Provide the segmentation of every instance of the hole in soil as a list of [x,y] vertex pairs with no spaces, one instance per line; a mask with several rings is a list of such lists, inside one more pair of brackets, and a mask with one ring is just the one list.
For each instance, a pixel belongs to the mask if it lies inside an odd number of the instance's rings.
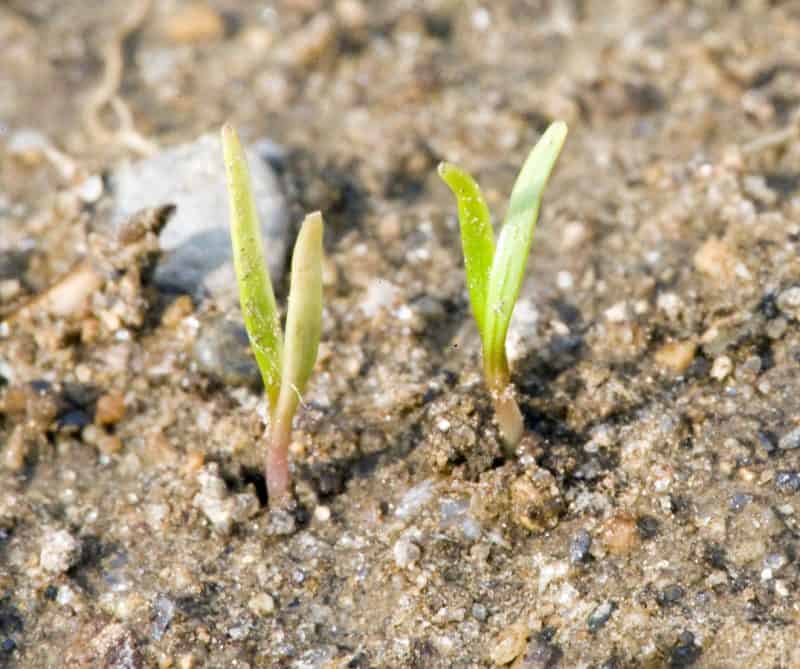
[[254,467],[248,467],[242,466],[241,471],[241,487],[245,487],[250,484],[253,484],[261,507],[268,506],[268,496],[265,477],[261,471]]

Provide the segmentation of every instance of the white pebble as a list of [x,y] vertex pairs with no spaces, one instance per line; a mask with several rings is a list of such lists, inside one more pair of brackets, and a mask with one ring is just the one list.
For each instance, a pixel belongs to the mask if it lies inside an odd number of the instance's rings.
[[271,615],[275,610],[275,603],[273,597],[267,593],[261,593],[252,597],[248,603],[248,608],[256,615],[264,616]]
[[717,357],[715,359],[710,372],[711,377],[717,380],[721,381],[731,374],[733,368],[733,364],[731,360],[728,356],[723,355]]
[[40,565],[44,570],[56,574],[63,573],[67,571],[78,562],[81,552],[81,542],[66,530],[50,530],[43,536],[40,555]]
[[418,561],[421,555],[421,549],[407,537],[401,537],[394,545],[393,550],[393,554],[396,565],[402,569],[408,568]]

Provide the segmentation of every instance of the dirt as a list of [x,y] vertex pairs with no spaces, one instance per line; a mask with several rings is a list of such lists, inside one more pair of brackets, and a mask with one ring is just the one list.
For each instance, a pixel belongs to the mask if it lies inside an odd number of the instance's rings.
[[[0,7],[0,452],[0,667],[604,667],[798,668],[800,435],[800,218],[800,10],[796,3],[761,0],[683,2],[447,1],[277,0],[271,3],[70,2],[10,0]],[[269,510],[261,472],[261,396],[244,375],[198,364],[195,342],[228,326],[213,301],[158,292],[150,280],[160,213],[152,212],[121,242],[96,235],[114,197],[105,178],[119,163],[214,131],[229,118],[249,141],[268,136],[294,219],[317,207],[326,215],[325,314],[321,356],[295,424],[293,454],[297,507],[290,513]],[[549,121],[567,120],[571,134],[550,185],[508,345],[527,434],[513,453],[501,446],[481,374],[479,342],[467,301],[454,201],[434,171],[439,159],[457,163],[476,175],[499,222],[516,170]],[[68,299],[85,286],[96,292],[88,303]],[[120,78],[104,89],[117,56]]]

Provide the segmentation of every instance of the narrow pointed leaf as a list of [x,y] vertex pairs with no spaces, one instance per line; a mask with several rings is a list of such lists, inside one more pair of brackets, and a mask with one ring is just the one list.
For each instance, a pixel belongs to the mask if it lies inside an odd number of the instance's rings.
[[242,314],[254,354],[272,407],[277,403],[281,377],[282,340],[279,317],[264,254],[262,237],[250,181],[246,158],[233,125],[227,124],[222,127],[222,141],[229,196],[231,233],[234,263],[239,289]]
[[486,306],[489,276],[494,253],[494,238],[489,209],[477,183],[470,175],[454,165],[447,163],[440,163],[438,170],[440,176],[450,188],[457,200],[458,212],[467,283],[473,315],[476,321],[481,337],[485,339]]
[[280,412],[286,412],[288,404],[292,412],[305,388],[316,361],[321,331],[322,301],[323,218],[318,211],[305,217],[293,253],[286,325],[283,367],[283,379],[281,389]]
[[511,193],[508,212],[499,239],[489,278],[487,305],[486,337],[484,341],[484,349],[488,358],[485,362],[490,375],[507,369],[505,354],[505,341],[510,321],[522,282],[543,192],[566,138],[567,126],[562,122],[555,122],[550,125],[530,154],[522,168]]

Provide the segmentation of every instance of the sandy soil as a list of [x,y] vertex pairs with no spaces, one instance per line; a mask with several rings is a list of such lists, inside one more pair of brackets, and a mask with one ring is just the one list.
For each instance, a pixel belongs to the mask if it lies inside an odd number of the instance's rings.
[[[0,373],[0,667],[10,667],[409,667],[681,667],[793,669],[800,666],[797,638],[800,530],[795,506],[800,488],[800,141],[800,8],[796,2],[474,0],[279,0],[269,3],[10,0],[0,5]],[[249,140],[269,137],[294,220],[319,207],[328,219],[324,330],[320,360],[296,423],[293,451],[298,507],[291,514],[268,511],[261,468],[259,395],[246,374],[226,374],[247,352],[228,345],[217,369],[198,363],[198,342],[225,336],[226,321],[213,301],[157,292],[147,270],[158,251],[156,212],[121,244],[97,234],[115,196],[103,178],[121,163],[215,130],[230,117]],[[508,346],[528,432],[512,454],[501,447],[480,373],[479,341],[467,303],[454,203],[434,172],[438,160],[456,161],[479,179],[498,221],[520,162],[550,120],[568,121],[571,134],[548,193]],[[95,294],[88,305],[72,299],[84,289]]]

